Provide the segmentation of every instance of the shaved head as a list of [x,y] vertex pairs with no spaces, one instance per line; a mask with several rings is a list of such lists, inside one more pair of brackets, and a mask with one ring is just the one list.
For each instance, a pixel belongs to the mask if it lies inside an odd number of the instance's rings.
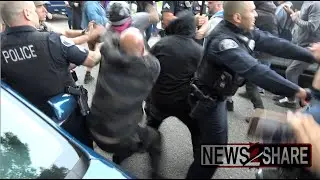
[[224,9],[224,19],[230,22],[236,26],[244,30],[245,31],[250,31],[254,29],[255,25],[255,20],[258,15],[256,11],[254,10],[256,9],[255,5],[253,1],[224,1],[223,7]]
[[139,29],[131,27],[121,33],[120,38],[120,48],[129,55],[138,56],[142,56],[144,51],[144,38]]
[[224,1],[223,3],[224,15],[224,19],[228,20],[232,19],[233,15],[237,13],[242,14],[245,10],[246,2],[248,1]]
[[39,21],[38,16],[35,12],[36,8],[33,1],[12,1],[8,2],[3,2],[0,12],[1,12],[1,16],[4,22],[9,26],[13,26],[30,25],[35,26],[39,24]]

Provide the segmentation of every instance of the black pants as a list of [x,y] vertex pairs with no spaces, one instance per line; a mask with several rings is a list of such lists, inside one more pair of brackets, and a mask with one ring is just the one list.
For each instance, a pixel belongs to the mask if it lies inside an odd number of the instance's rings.
[[[227,117],[226,100],[215,100],[205,99],[199,100],[195,98],[190,98],[192,106],[192,110],[190,115],[197,123],[200,130],[200,143],[203,144],[213,145],[222,144],[226,144],[228,141],[228,128]],[[213,176],[216,171],[218,166],[201,166],[201,151],[196,151],[195,157],[193,162],[190,167],[186,179],[209,179]]]
[[119,143],[113,144],[107,142],[103,142],[96,139],[95,140],[96,144],[103,150],[110,153],[114,153],[113,158],[113,162],[120,165],[122,161],[129,157],[135,153],[140,152],[148,152],[151,158],[151,161],[154,172],[155,171],[159,170],[158,169],[161,152],[161,137],[159,132],[152,128],[147,126],[148,127],[141,127],[139,126],[135,134],[134,135],[121,140]]
[[75,30],[79,30],[83,29],[81,27],[82,16],[82,12],[81,8],[73,8],[72,11],[72,28]]
[[190,106],[187,102],[182,104],[175,104],[169,105],[165,108],[160,109],[153,105],[151,101],[147,101],[147,107],[146,111],[147,117],[147,122],[148,126],[158,129],[161,124],[163,120],[170,116],[174,116],[176,117],[184,123],[188,128],[191,134],[193,149],[193,150],[194,156],[199,149],[200,152],[200,147],[199,138],[200,134],[198,126],[196,122],[189,116],[190,110]]
[[250,99],[250,100],[252,103],[254,107],[255,110],[257,108],[264,109],[264,107],[262,99],[258,89],[258,86],[248,81],[246,84],[246,92]]

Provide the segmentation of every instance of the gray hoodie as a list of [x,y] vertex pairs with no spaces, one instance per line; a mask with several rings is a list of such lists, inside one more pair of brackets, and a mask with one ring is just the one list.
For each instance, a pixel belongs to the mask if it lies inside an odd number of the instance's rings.
[[318,1],[304,1],[300,11],[300,15],[298,19],[295,23],[295,25],[293,31],[293,38],[292,42],[303,47],[307,47],[308,46],[312,43],[319,42],[320,40],[320,2]]

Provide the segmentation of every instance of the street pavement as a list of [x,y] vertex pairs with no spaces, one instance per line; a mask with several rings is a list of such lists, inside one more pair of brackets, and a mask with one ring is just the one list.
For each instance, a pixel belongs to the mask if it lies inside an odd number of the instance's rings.
[[[163,135],[164,139],[163,144],[163,154],[161,158],[161,169],[159,173],[162,176],[166,178],[176,178],[181,179],[185,178],[188,169],[193,160],[190,133],[185,125],[180,122],[176,117],[168,117],[160,127],[160,131]],[[236,94],[233,98],[235,107],[233,112],[228,112],[229,139],[229,143],[246,143],[256,141],[252,139],[249,139],[246,135],[248,124],[245,120],[245,117],[251,115],[253,112],[253,107],[250,101],[241,97]],[[135,154],[122,163],[122,167],[134,175],[139,178],[150,178],[151,173],[149,156],[145,153],[143,154]],[[219,168],[212,178],[215,179],[251,179],[256,178],[254,174],[257,170],[256,169],[242,168]],[[77,83],[83,85],[89,92],[89,104],[91,104],[91,100],[95,89],[98,71],[98,66],[92,69],[92,74],[95,78],[95,80],[88,84],[83,84],[83,81],[86,69],[85,67],[81,66],[76,68],[76,71],[79,79]],[[267,92],[263,99],[265,108],[277,112],[287,112],[286,108],[279,107],[273,104],[271,93]],[[53,20],[48,21],[58,27],[64,29],[68,29],[67,19],[61,16],[54,16]],[[102,151],[96,147],[96,151],[103,155],[108,159],[111,159],[111,155]],[[240,88],[238,93],[244,91],[244,87]]]

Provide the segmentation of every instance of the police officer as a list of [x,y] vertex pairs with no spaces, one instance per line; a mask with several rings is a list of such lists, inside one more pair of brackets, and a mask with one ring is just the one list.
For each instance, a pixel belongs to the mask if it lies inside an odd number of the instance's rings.
[[202,4],[203,1],[193,1],[192,6],[192,10],[194,14],[194,15],[199,14],[200,14],[201,8],[203,6],[204,6],[202,12],[204,14],[206,14],[206,4]]
[[[176,18],[176,14],[180,12],[181,11],[188,10],[186,11],[191,11],[196,15],[195,17],[196,17],[197,26],[201,26],[205,23],[206,19],[206,16],[204,15],[200,16],[199,14],[195,14],[196,13],[198,12],[199,7],[200,3],[196,4],[193,5],[194,2],[192,1],[163,1],[162,12],[162,27],[165,28],[169,23],[172,20]],[[164,36],[164,34],[161,34],[159,35]]]
[[[12,2],[5,2],[0,10],[2,17],[8,28],[1,37],[1,75],[4,81],[47,115],[51,117],[51,109],[47,103],[50,98],[61,93],[65,93],[65,88],[69,86],[75,86],[75,83],[70,75],[68,68],[70,63],[93,67],[100,61],[101,55],[98,48],[94,51],[89,51],[79,46],[77,46],[69,39],[59,34],[46,32],[40,32],[36,30],[39,25],[39,20],[34,3],[26,1],[14,1]],[[91,147],[93,146],[85,127],[84,123],[79,122],[75,123],[67,121],[66,123],[72,125],[66,125],[66,129],[72,135],[83,143]]]
[[[192,84],[193,92],[190,97],[193,107],[190,115],[198,122],[201,134],[201,144],[226,144],[228,141],[228,125],[227,120],[226,97],[234,95],[239,86],[243,85],[245,78],[261,87],[276,94],[287,94],[294,95],[303,100],[308,96],[305,90],[283,78],[268,67],[260,63],[252,56],[253,50],[269,53],[273,55],[291,59],[301,60],[311,62],[315,61],[315,58],[311,52],[305,49],[292,44],[288,41],[283,40],[273,36],[269,33],[254,29],[255,18],[257,15],[253,1],[224,1],[224,18],[209,35],[207,44],[204,51],[204,55],[200,65],[196,73],[195,80]],[[211,178],[218,166],[201,167],[201,154],[199,153],[196,157],[188,172],[187,178]]]

